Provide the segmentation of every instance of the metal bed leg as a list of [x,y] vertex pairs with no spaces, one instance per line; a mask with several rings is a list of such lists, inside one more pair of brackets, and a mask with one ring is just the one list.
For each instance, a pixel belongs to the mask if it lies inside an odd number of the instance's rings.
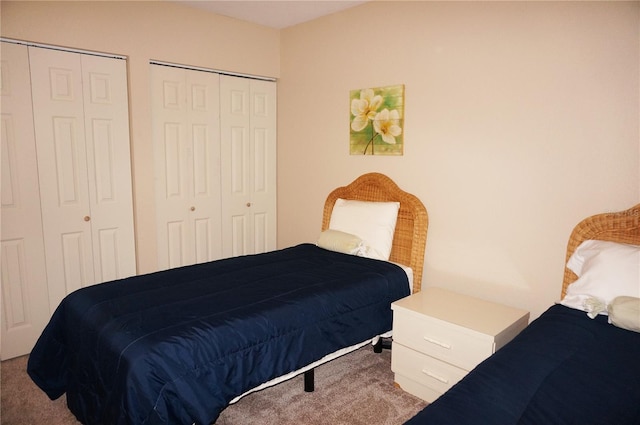
[[383,348],[382,345],[382,338],[379,338],[377,342],[373,345],[373,351],[376,353],[381,353]]
[[[314,382],[314,368],[308,370],[303,373],[304,377],[304,392],[314,392],[315,387]],[[383,349],[391,349],[391,338],[379,338],[377,342],[373,345],[373,349],[375,353],[381,353]]]
[[389,338],[379,338],[377,342],[375,343],[373,347],[373,351],[376,353],[381,353],[383,349],[391,349],[391,339]]
[[304,391],[307,392],[313,392],[314,390],[314,369],[311,369],[304,372]]

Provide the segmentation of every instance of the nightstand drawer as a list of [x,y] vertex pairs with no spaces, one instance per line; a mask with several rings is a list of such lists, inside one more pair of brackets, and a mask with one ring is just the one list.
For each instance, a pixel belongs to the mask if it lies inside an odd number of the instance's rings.
[[494,344],[493,340],[461,327],[425,316],[410,315],[396,310],[393,327],[394,331],[393,339],[398,343],[446,362],[454,364],[469,371],[493,353]]
[[398,376],[402,376],[411,380],[418,384],[429,388],[433,390],[439,395],[444,393],[467,374],[467,371],[436,359],[432,357],[418,352],[394,342],[392,346],[392,371]]

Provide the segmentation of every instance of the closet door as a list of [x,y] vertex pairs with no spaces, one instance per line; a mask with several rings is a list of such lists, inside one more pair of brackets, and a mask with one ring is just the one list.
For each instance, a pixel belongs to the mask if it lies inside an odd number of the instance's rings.
[[266,252],[276,248],[276,82],[229,76],[221,76],[222,181],[223,229],[224,256],[233,256]]
[[2,60],[0,69],[1,118],[1,195],[2,203],[1,250],[2,290],[0,356],[2,360],[26,354],[30,351],[50,317],[38,178],[35,140],[33,128],[31,90],[29,78],[29,63],[27,47],[9,43],[2,43]]
[[160,269],[170,268],[221,259],[220,155],[219,98],[219,75],[215,73],[178,68],[160,65],[151,65],[152,81],[153,137],[156,186],[156,202],[158,237],[158,263]]
[[66,294],[85,286],[135,274],[135,258],[127,98],[126,63],[122,60],[40,48],[29,47],[39,179],[41,197],[50,304],[54,309]]
[[136,275],[135,235],[134,231],[130,141],[126,60],[87,55],[81,55],[84,109],[86,155],[89,187],[89,203],[94,271],[94,278],[96,283],[104,282]]

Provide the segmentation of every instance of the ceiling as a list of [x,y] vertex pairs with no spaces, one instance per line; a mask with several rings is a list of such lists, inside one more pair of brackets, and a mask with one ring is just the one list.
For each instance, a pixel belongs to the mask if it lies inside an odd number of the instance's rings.
[[246,21],[277,29],[281,29],[337,12],[367,2],[352,0],[286,0],[282,1],[260,0],[174,0],[181,4],[199,8],[218,14]]

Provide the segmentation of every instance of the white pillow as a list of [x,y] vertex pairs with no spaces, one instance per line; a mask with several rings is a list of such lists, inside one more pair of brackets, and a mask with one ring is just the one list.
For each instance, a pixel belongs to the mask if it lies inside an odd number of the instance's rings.
[[[567,288],[567,293],[561,303],[566,306],[597,314],[607,314],[606,308],[602,309],[600,307],[609,305],[614,298],[622,296],[640,297],[640,246],[597,240],[587,240],[580,244],[567,263],[567,267],[577,275],[578,279]],[[594,310],[594,304],[599,307]]]
[[335,201],[328,228],[356,235],[361,238],[370,249],[364,256],[385,261],[389,260],[400,202],[373,202],[350,200],[345,200],[340,198]]
[[333,251],[354,255],[364,256],[367,250],[367,246],[364,243],[358,236],[332,229],[327,229],[321,233],[317,243],[318,247]]

